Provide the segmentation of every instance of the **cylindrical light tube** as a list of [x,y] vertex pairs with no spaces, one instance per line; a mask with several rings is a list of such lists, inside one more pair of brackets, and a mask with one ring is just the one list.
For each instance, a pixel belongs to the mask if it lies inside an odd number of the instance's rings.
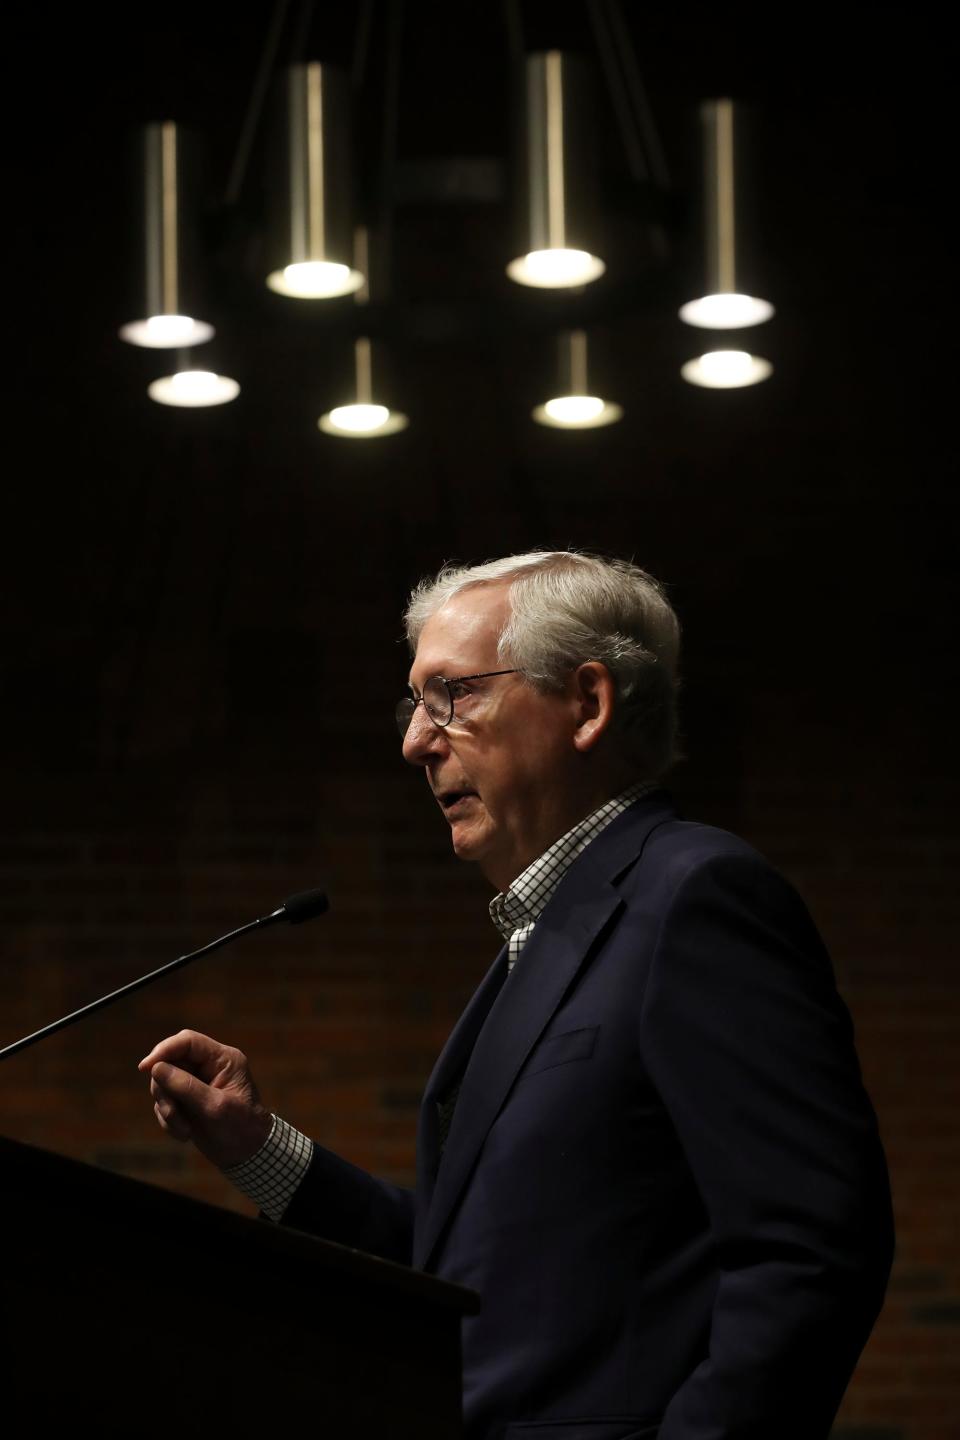
[[563,288],[582,285],[599,277],[606,267],[597,250],[592,98],[589,72],[583,59],[558,51],[534,53],[526,57],[522,130],[518,151],[517,254],[507,267],[508,276],[518,283],[544,288]]
[[183,133],[173,121],[145,126],[142,139],[143,237],[145,317],[122,326],[120,336],[128,342],[149,348],[178,348],[206,342],[215,334],[212,325],[196,318],[196,274],[193,239],[189,225],[189,205],[185,197]]
[[737,291],[735,246],[736,224],[734,138],[734,107],[730,98],[705,102],[701,107],[704,153],[705,265],[707,293],[732,293]]
[[321,416],[317,422],[320,429],[327,434],[356,439],[373,438],[389,435],[407,428],[409,421],[405,414],[383,403],[383,397],[374,398],[373,347],[370,337],[358,336],[354,341],[352,397],[348,403],[336,406]]
[[588,339],[584,330],[572,330],[560,333],[557,343],[557,369],[556,390],[546,402],[534,408],[531,416],[537,423],[563,429],[595,428],[613,423],[622,418],[622,408],[598,395],[588,376]]
[[274,205],[271,269],[266,282],[276,292],[299,298],[324,298],[353,293],[363,282],[363,274],[352,265],[353,226],[350,163],[350,87],[346,74],[320,61],[291,66],[286,73],[284,99],[285,161]]
[[775,313],[772,304],[752,293],[754,281],[745,262],[742,229],[742,170],[741,113],[730,98],[704,100],[700,108],[703,161],[703,228],[705,279],[705,293],[681,307],[680,316],[688,324],[711,329],[734,329],[763,323]]

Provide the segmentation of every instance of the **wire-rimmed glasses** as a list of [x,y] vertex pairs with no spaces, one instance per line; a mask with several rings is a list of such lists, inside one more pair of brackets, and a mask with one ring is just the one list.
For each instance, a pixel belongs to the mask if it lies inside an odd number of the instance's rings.
[[468,681],[505,675],[519,672],[515,668],[492,672],[485,672],[452,678],[448,678],[438,675],[430,677],[424,685],[422,694],[418,700],[411,696],[405,696],[397,704],[395,714],[397,724],[401,737],[405,736],[417,707],[422,703],[427,714],[435,725],[442,728],[448,726],[454,718],[454,707],[456,700],[463,698],[462,694],[455,694],[455,688]]

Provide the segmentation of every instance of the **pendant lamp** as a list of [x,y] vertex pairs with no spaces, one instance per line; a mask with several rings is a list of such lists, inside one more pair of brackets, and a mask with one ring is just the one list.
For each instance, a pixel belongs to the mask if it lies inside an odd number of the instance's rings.
[[558,289],[581,286],[602,276],[606,267],[598,252],[594,180],[596,163],[593,151],[592,110],[588,68],[580,57],[554,50],[526,56],[518,174],[517,252],[506,268],[509,278],[519,284],[545,289]]
[[196,316],[196,268],[194,262],[194,242],[185,185],[185,144],[182,130],[172,121],[145,126],[141,139],[144,309],[142,317],[122,325],[119,334],[123,340],[142,347],[159,349],[187,347],[207,342],[215,333],[212,325]]
[[623,411],[619,405],[604,399],[595,392],[598,387],[591,384],[588,375],[588,345],[586,333],[582,330],[565,331],[557,339],[557,377],[554,395],[532,411],[532,418],[539,424],[565,429],[588,429],[607,425],[622,419]]
[[353,239],[350,136],[350,89],[347,75],[326,63],[312,62],[291,66],[286,72],[283,89],[283,161],[274,183],[270,270],[266,282],[273,291],[292,298],[313,299],[330,298],[355,293],[364,282],[364,274],[353,266],[351,253]]
[[684,323],[702,328],[728,330],[757,325],[774,315],[774,305],[752,292],[742,231],[743,153],[741,112],[729,98],[707,100],[699,107],[703,163],[703,230],[705,269],[705,293],[681,306],[679,314]]

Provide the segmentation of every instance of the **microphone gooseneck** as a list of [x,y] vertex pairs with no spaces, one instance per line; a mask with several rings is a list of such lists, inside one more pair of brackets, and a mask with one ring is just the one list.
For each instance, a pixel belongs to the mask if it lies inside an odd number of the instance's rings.
[[225,945],[245,933],[284,921],[294,924],[303,923],[326,912],[330,906],[326,894],[316,889],[292,895],[276,910],[234,930],[198,949],[178,958],[61,1018],[0,1050],[0,1061],[68,1026],[199,958]]

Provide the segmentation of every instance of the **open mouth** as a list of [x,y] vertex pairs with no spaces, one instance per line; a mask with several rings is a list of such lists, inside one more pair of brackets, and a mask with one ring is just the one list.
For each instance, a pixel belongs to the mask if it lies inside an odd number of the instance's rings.
[[449,814],[465,801],[475,796],[476,792],[469,790],[448,790],[439,793],[436,798],[445,814]]

